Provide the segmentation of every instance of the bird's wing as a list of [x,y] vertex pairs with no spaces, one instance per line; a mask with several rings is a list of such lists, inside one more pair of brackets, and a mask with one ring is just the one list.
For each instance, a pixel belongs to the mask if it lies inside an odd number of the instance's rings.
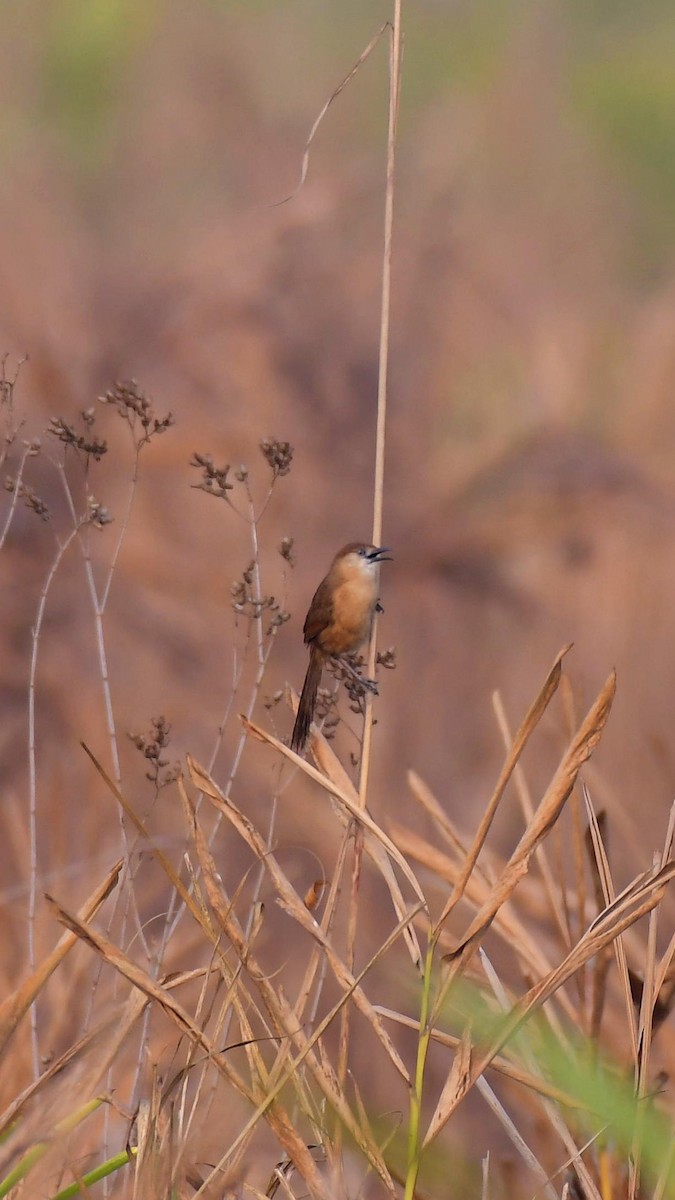
[[333,614],[332,592],[327,580],[323,580],[316,591],[310,606],[304,625],[304,640],[306,644],[313,642],[332,623]]

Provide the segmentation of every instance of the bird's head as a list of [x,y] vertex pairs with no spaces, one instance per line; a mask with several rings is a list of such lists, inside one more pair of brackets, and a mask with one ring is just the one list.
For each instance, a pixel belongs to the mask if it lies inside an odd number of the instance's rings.
[[335,557],[333,567],[343,572],[359,572],[365,574],[376,574],[381,562],[392,560],[387,547],[380,547],[367,543],[353,542],[345,545]]

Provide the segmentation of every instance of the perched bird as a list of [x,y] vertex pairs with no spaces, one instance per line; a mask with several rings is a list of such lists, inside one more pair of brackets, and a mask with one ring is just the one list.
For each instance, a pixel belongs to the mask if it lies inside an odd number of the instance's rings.
[[295,752],[302,753],[308,738],[324,663],[331,657],[339,658],[356,651],[369,636],[374,614],[378,604],[379,564],[390,559],[387,548],[354,542],[346,545],[336,554],[329,571],[315,592],[304,623],[304,641],[309,647],[310,657],[290,744]]

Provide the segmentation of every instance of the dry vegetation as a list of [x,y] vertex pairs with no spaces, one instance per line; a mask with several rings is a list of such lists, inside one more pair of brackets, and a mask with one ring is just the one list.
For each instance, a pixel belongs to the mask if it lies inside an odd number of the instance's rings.
[[[46,23],[37,0],[25,0],[24,18],[4,13],[4,41],[14,47],[0,86],[8,114],[0,204],[3,231],[0,408],[4,497],[0,512],[3,763],[0,1138],[0,1197],[106,1196],[142,1200],[267,1196],[630,1200],[675,1197],[672,1145],[673,860],[674,504],[671,464],[675,269],[653,195],[629,190],[579,98],[617,80],[594,60],[591,18],[514,7],[508,22],[490,3],[409,12],[399,135],[384,528],[396,560],[383,578],[377,700],[343,691],[339,671],[326,685],[306,762],[285,746],[305,662],[299,629],[310,593],[339,543],[369,534],[375,437],[387,81],[386,38],[378,41],[314,138],[309,174],[290,204],[269,207],[294,188],[310,121],[391,9],[347,4],[339,38],[317,6],[186,6],[56,3]],[[635,49],[626,15],[602,28],[615,73]],[[658,21],[652,44],[644,31],[639,53],[659,55]]]

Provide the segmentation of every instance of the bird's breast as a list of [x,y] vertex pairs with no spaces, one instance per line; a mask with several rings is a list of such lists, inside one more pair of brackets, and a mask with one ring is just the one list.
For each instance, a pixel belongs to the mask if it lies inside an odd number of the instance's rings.
[[343,654],[352,652],[358,649],[366,639],[369,633],[377,597],[377,584],[374,578],[357,576],[344,581],[333,591],[333,619],[322,640],[322,648],[329,654]]

